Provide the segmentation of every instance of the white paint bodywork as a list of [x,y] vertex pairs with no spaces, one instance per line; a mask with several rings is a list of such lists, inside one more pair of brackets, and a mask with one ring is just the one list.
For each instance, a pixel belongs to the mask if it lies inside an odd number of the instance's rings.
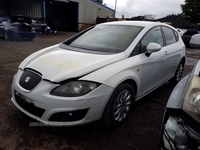
[[[127,80],[131,80],[135,82],[137,87],[136,100],[140,99],[142,97],[158,87],[173,77],[180,62],[185,56],[185,47],[179,35],[179,42],[166,46],[162,47],[160,51],[153,53],[148,57],[143,53],[130,57],[129,56],[137,44],[148,31],[154,27],[159,26],[164,26],[173,27],[157,22],[151,22],[124,21],[120,22],[106,23],[104,24],[123,25],[132,25],[144,27],[127,49],[123,52],[115,54],[110,54],[106,55],[78,52],[64,49],[56,45],[41,50],[29,56],[20,64],[18,72],[13,80],[12,87],[12,101],[19,109],[29,116],[47,124],[52,124],[52,122],[48,121],[49,117],[54,113],[58,112],[79,110],[87,107],[89,110],[85,117],[81,120],[73,122],[56,122],[57,124],[66,125],[78,125],[83,124],[100,119],[103,113],[105,107],[113,91],[118,85]],[[61,84],[59,82],[75,78],[79,80],[93,81],[102,84],[97,89],[83,96],[77,97],[62,97],[50,95],[50,91]],[[19,86],[19,80],[25,68],[30,68],[41,73],[43,79],[40,84],[31,91],[27,91]],[[26,111],[17,104],[14,95],[14,90],[32,100],[35,106],[45,109],[45,112],[41,118],[35,116]]]
[[200,34],[196,34],[192,36],[190,40],[190,46],[196,48],[200,48]]
[[[170,150],[173,149],[190,149],[189,146],[191,146],[192,141],[197,141],[198,145],[199,143],[200,136],[199,132],[194,128],[194,126],[188,123],[190,121],[185,121],[183,113],[184,112],[189,115],[188,116],[187,120],[190,120],[194,122],[195,118],[197,122],[197,126],[199,121],[198,119],[194,117],[195,111],[198,115],[198,109],[188,111],[188,105],[185,105],[185,103],[189,103],[188,101],[189,97],[195,93],[199,93],[199,82],[200,66],[200,62],[199,60],[193,69],[193,70],[178,83],[173,90],[168,100],[166,107],[165,113],[163,117],[162,130],[162,140],[163,145],[162,150],[165,146],[165,148]],[[190,105],[195,106],[194,109],[198,107],[198,103],[194,103],[190,102],[190,104]],[[199,101],[193,97],[194,101]],[[191,89],[196,89],[196,91],[194,90]]]
[[183,34],[188,30],[186,29],[184,29],[176,28],[182,38]]

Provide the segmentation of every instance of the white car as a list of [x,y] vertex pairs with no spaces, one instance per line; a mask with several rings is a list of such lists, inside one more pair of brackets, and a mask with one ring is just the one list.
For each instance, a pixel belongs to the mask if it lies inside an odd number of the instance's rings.
[[112,22],[100,24],[81,32],[60,44],[52,46],[36,52],[25,59],[19,66],[18,71],[14,77],[12,84],[12,101],[16,107],[29,116],[45,124],[59,126],[72,126],[84,124],[101,119],[106,124],[113,127],[119,126],[126,120],[135,101],[141,98],[171,79],[175,83],[180,81],[186,59],[185,52],[185,46],[180,36],[175,28],[165,24],[157,22],[133,21],[121,21],[119,22]]
[[161,128],[160,146],[160,150],[199,150],[200,144],[200,88],[200,62],[199,60],[193,69],[193,70],[178,83],[173,90],[168,100],[164,114],[162,123]]
[[186,29],[184,29],[176,28],[182,38],[183,34],[188,30]]
[[200,34],[196,34],[192,36],[190,40],[190,46],[194,48],[200,48]]

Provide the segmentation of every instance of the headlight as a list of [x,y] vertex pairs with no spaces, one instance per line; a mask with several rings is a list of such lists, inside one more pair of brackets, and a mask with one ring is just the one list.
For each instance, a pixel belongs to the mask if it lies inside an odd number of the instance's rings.
[[84,95],[90,92],[96,88],[101,84],[92,82],[84,81],[71,81],[56,88],[51,91],[50,94],[53,95],[65,97],[75,97]]
[[190,82],[190,83],[186,92],[186,93],[183,104],[182,108],[185,112],[196,120],[200,123],[200,77],[196,76],[194,76]]

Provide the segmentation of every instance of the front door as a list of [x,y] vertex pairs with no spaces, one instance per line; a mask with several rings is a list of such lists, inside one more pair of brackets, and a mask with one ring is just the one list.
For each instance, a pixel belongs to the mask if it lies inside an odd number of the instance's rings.
[[162,47],[161,50],[153,53],[148,57],[145,54],[147,45],[152,42],[155,43],[159,44],[163,47],[164,43],[161,28],[162,27],[156,27],[152,29],[151,29],[142,39],[139,44],[140,50],[142,53],[139,55],[141,59],[142,64],[141,65],[141,78],[138,97],[139,97],[149,92],[153,89],[164,83],[166,77],[165,60],[165,52]]

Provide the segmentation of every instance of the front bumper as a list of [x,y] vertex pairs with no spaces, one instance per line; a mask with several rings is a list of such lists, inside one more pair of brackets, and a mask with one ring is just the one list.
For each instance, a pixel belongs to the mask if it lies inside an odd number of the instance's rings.
[[84,124],[94,121],[99,120],[103,113],[105,107],[113,89],[113,88],[109,87],[105,85],[101,85],[93,91],[83,96],[77,97],[64,97],[54,96],[49,94],[51,90],[59,85],[53,83],[49,81],[42,80],[33,90],[29,91],[22,88],[19,84],[19,80],[23,72],[22,70],[18,70],[18,72],[14,78],[11,89],[12,93],[12,97],[11,99],[15,106],[27,115],[45,124],[59,126],[72,126]]
[[200,150],[200,125],[192,118],[184,112],[180,110],[176,112],[176,110],[174,111],[173,109],[173,113],[170,113],[168,112],[172,110],[167,110],[166,113],[170,115],[166,115],[164,121],[162,128],[161,138],[160,145],[161,149],[174,150]]
[[200,44],[196,43],[191,43],[190,41],[190,46],[194,48],[200,48]]

